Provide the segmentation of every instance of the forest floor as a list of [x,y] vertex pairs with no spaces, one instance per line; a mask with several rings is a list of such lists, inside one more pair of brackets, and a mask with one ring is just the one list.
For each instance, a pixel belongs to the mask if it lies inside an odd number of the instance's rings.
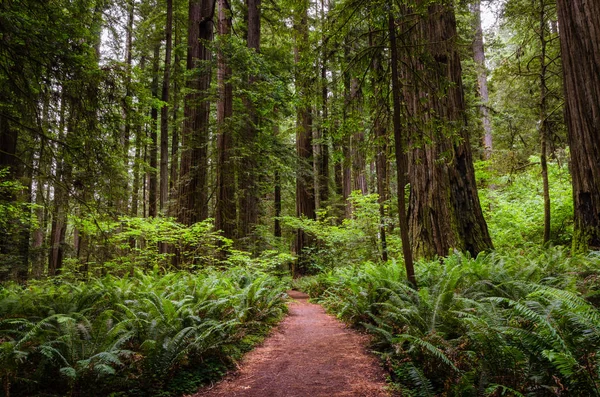
[[334,317],[327,315],[322,307],[308,302],[308,295],[292,290],[289,294],[293,300],[289,305],[289,314],[266,340],[263,344],[245,356],[236,371],[212,387],[202,389],[192,397],[207,397],[241,396],[254,397],[347,396],[359,397],[392,396],[386,389],[385,375],[376,358],[367,351],[368,337],[346,327]]

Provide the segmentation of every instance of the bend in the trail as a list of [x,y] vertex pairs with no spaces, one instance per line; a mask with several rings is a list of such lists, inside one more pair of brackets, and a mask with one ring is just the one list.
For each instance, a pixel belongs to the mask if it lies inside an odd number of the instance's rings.
[[308,296],[292,290],[289,295],[294,299],[289,305],[289,314],[264,343],[245,357],[239,370],[212,388],[202,390],[193,397],[203,397],[246,396],[250,397],[353,396],[390,396],[386,389],[385,374],[378,364],[376,358],[368,353],[365,346],[369,343],[367,337],[347,328],[336,319],[326,314],[322,307],[308,302]]

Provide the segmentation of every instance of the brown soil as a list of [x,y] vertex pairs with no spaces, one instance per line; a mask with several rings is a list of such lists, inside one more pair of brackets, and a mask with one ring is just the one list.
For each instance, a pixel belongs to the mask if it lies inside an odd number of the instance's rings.
[[385,389],[386,384],[384,372],[379,366],[376,358],[368,353],[365,347],[368,343],[367,337],[347,328],[336,319],[326,314],[322,307],[308,302],[308,296],[292,290],[289,294],[294,300],[289,305],[289,314],[263,344],[245,357],[237,371],[212,388],[202,389],[193,397],[210,396],[214,397],[235,396],[262,397],[276,396],[287,397],[350,396],[354,397],[391,396]]

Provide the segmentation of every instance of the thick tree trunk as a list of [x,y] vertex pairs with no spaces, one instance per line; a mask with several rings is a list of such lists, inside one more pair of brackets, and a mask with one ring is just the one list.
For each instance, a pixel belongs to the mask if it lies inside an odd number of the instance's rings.
[[[256,143],[258,136],[258,128],[260,121],[254,104],[250,98],[244,98],[248,115],[248,124],[242,132],[242,142],[241,166],[239,170],[238,177],[239,181],[238,192],[240,198],[239,213],[238,239],[250,238],[254,226],[258,223],[259,207],[258,173]],[[246,0],[247,8],[247,46],[258,53],[260,49],[260,36],[261,0]],[[252,90],[257,80],[257,76],[248,76],[249,89]],[[252,241],[246,241],[243,245],[250,247]]]
[[[281,215],[282,206],[281,185],[281,176],[279,170],[275,170],[274,175],[274,208],[275,212],[274,223],[274,237],[282,237],[282,231],[281,224],[279,218]],[[273,133],[276,138],[279,134],[280,130],[279,126],[276,121],[273,127]]]
[[[62,155],[57,160],[53,191],[54,200],[53,201],[52,216],[48,270],[48,275],[53,276],[59,273],[62,266],[64,257],[65,237],[67,224],[68,195],[65,189],[69,186],[71,169],[68,159],[65,159],[65,149],[61,150]],[[59,141],[66,140],[64,132],[65,128],[65,114],[67,105],[70,101],[65,92],[64,86],[61,98],[61,106],[59,126]],[[72,133],[70,123],[73,121],[69,121],[67,129],[67,136]]]
[[548,22],[546,18],[546,5],[545,0],[540,0],[540,16],[539,35],[541,47],[540,62],[540,100],[539,104],[540,122],[540,152],[541,171],[543,182],[544,214],[544,231],[543,240],[544,244],[548,243],[550,239],[551,227],[551,207],[547,160],[547,151],[549,130],[548,121],[548,112],[547,97],[548,93],[547,80],[547,57],[546,53],[548,41],[546,34],[548,27]]
[[[298,161],[296,184],[296,216],[315,220],[315,197],[313,171],[312,119],[309,95],[309,65],[307,60],[309,48],[308,25],[308,12],[309,4],[308,0],[302,0],[294,16],[294,25],[296,45],[295,50],[296,73],[295,80],[300,102],[297,108],[296,133],[296,146]],[[309,259],[305,249],[312,245],[312,237],[302,230],[298,230],[296,236],[296,252],[299,258],[292,271],[295,277],[306,273]]]
[[406,178],[407,168],[406,143],[406,136],[402,134],[401,115],[400,85],[398,68],[399,64],[398,47],[396,37],[396,29],[395,22],[391,14],[388,16],[388,25],[391,54],[392,84],[393,114],[393,122],[395,145],[397,172],[398,194],[398,204],[399,222],[403,253],[408,282],[409,281],[416,289],[417,285],[414,269],[412,248],[409,239],[409,232],[408,221],[406,212],[405,189],[407,182]]
[[[412,244],[415,254],[422,257],[447,256],[451,249],[470,252],[474,256],[493,247],[477,194],[471,150],[466,122],[460,60],[455,41],[457,34],[453,7],[444,5],[429,5],[425,16],[416,16],[404,21],[405,27],[412,26],[405,47],[407,52],[403,64],[403,79],[406,83],[404,90],[410,131],[409,176],[411,187],[409,214],[409,227]],[[419,0],[418,4],[423,5],[425,0]]]
[[[131,87],[132,83],[133,38],[133,33],[135,5],[135,0],[128,0],[128,18],[126,32],[126,49],[125,53],[126,73],[125,83],[126,87],[126,91],[123,108],[125,123],[122,139],[123,156],[126,173],[130,170],[130,161],[129,152],[130,146],[133,108]],[[124,198],[117,206],[120,213],[126,214],[128,210],[129,182],[128,176],[126,175],[123,183],[124,193]]]
[[[221,230],[226,238],[234,238],[236,229],[235,176],[235,169],[232,156],[233,150],[233,140],[231,122],[231,117],[233,113],[233,94],[231,82],[231,69],[222,48],[218,50],[218,75],[217,73],[219,96],[217,107],[217,127],[218,131],[217,144],[217,192],[215,216],[215,226],[217,230]],[[220,37],[220,44],[225,46],[231,33],[231,12],[227,0],[218,0],[218,33]]]
[[162,85],[162,93],[161,98],[164,103],[161,109],[160,138],[160,183],[159,206],[161,212],[165,213],[168,199],[169,185],[168,179],[169,179],[168,161],[169,153],[168,139],[169,117],[169,107],[168,105],[170,97],[169,92],[170,85],[172,44],[173,6],[173,0],[167,0],[167,10],[165,34],[165,42],[166,40],[164,71]]
[[210,104],[208,100],[211,77],[211,51],[206,45],[206,41],[211,41],[213,36],[213,19],[215,4],[215,0],[190,0],[189,9],[187,70],[195,74],[185,83],[189,91],[185,98],[184,112],[185,120],[182,135],[182,150],[180,170],[178,205],[178,220],[187,225],[206,219],[208,214],[207,173],[207,149],[209,129]]
[[[179,51],[176,50],[174,60],[173,97],[172,127],[171,150],[171,156],[169,184],[169,188],[171,204],[169,211],[170,214],[174,212],[173,204],[173,200],[176,199],[176,188],[178,181],[179,159],[179,98],[180,90],[179,79],[181,75],[180,60],[180,56]],[[177,29],[174,30],[175,40],[175,48],[178,49],[180,44],[180,36]]]
[[[373,129],[375,134],[376,150],[375,162],[376,184],[378,196],[380,219],[379,231],[381,244],[381,258],[384,262],[388,262],[387,240],[385,222],[386,224],[386,203],[388,199],[387,172],[387,155],[389,140],[385,120],[389,113],[389,109],[385,95],[385,88],[389,85],[384,76],[383,66],[381,61],[382,55],[381,49],[377,51],[373,57],[372,64],[372,83],[374,91],[373,95],[376,104],[384,104],[381,106],[376,106],[373,110]],[[369,38],[369,45],[374,48],[373,35],[371,32]],[[394,35],[393,39],[395,39],[395,30]]]
[[573,188],[574,210],[574,221],[573,252],[581,252],[600,249],[600,78],[600,2],[588,0],[558,0],[559,31],[561,44],[566,104],[566,117],[571,155],[571,169]]
[[475,35],[472,45],[477,76],[477,86],[480,103],[479,110],[482,121],[484,133],[482,141],[484,150],[483,155],[484,159],[489,159],[492,153],[493,147],[493,141],[491,120],[489,108],[489,97],[487,79],[487,71],[485,63],[485,57],[481,13],[481,0],[475,0],[470,7],[474,16],[474,25]]
[[[153,105],[151,110],[150,143],[149,151],[150,159],[150,168],[148,172],[148,190],[149,194],[148,201],[148,217],[156,217],[158,204],[157,199],[158,182],[157,177],[158,155],[158,109]],[[159,68],[160,42],[154,46],[152,74],[151,93],[154,99],[158,99],[158,94],[159,78],[158,80]]]
[[[359,123],[351,122],[354,127],[354,131],[351,137],[351,147],[352,167],[351,171],[352,179],[351,191],[360,191],[362,195],[367,195],[368,189],[366,175],[366,161],[365,157],[363,124],[361,120]],[[361,88],[357,78],[351,78],[350,96],[352,117],[353,120],[360,120],[363,112],[363,97]]]
[[330,178],[329,171],[329,132],[327,126],[329,114],[328,103],[328,80],[327,76],[328,58],[328,51],[327,38],[325,34],[325,23],[326,7],[329,7],[329,1],[321,0],[321,21],[323,33],[322,40],[321,65],[321,76],[320,80],[321,86],[321,120],[319,132],[319,155],[317,159],[317,168],[318,196],[319,208],[327,205],[329,198],[329,182]]

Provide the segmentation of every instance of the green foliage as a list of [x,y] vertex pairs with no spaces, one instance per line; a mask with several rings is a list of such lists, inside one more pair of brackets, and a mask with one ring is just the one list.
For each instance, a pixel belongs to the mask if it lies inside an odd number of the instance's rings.
[[[483,162],[478,165],[477,177],[480,183],[485,183],[490,189],[480,189],[480,198],[490,233],[497,249],[520,248],[542,244],[543,228],[543,205],[542,183],[537,159],[532,157],[529,162],[521,171],[504,175],[499,175],[488,167],[489,163]],[[551,240],[552,244],[569,245],[572,237],[573,229],[573,208],[572,189],[569,172],[567,167],[556,162],[549,162],[548,166],[551,206]]]
[[586,299],[590,274],[597,275],[599,262],[596,255],[569,258],[561,248],[533,249],[521,255],[490,254],[473,259],[456,254],[441,261],[419,263],[416,267],[418,284],[422,287],[417,291],[406,285],[403,266],[393,262],[379,265],[368,264],[337,268],[321,274],[296,281],[298,287],[308,292],[329,310],[353,325],[363,327],[375,336],[374,345],[389,370],[394,382],[404,395],[412,396],[545,395],[598,395],[600,361],[596,358],[600,348],[600,315],[592,301]]
[[42,391],[47,395],[103,395],[128,390],[129,395],[158,395],[159,390],[166,389],[177,392],[211,379],[223,373],[231,359],[236,359],[257,340],[253,335],[260,335],[285,312],[284,284],[272,276],[257,271],[251,272],[240,267],[223,272],[208,270],[198,274],[180,273],[138,272],[132,277],[119,278],[108,276],[90,280],[86,283],[55,280],[32,283],[26,287],[6,285],[0,291],[0,373],[5,385],[9,385],[12,395],[33,395]]
[[[380,258],[380,244],[378,238],[380,220],[378,194],[363,195],[356,190],[349,199],[353,209],[353,214],[351,218],[345,219],[339,225],[336,218],[332,216],[328,216],[326,211],[321,212],[317,220],[303,219],[292,217],[282,217],[282,225],[294,230],[301,229],[318,240],[311,255],[313,270],[323,270],[342,265],[358,264],[367,261],[379,262]],[[398,254],[401,249],[399,239],[392,235],[388,239],[388,251],[393,255]]]

